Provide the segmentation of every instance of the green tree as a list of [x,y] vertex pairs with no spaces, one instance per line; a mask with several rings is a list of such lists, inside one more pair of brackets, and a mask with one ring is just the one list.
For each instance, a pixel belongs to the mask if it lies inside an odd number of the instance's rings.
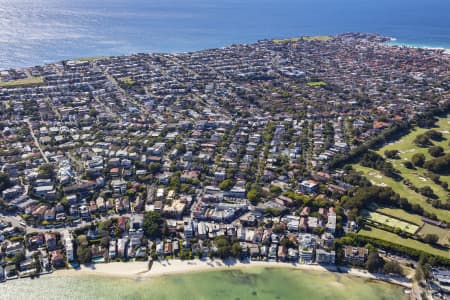
[[87,236],[85,235],[79,235],[77,238],[77,244],[80,246],[87,246],[88,244]]
[[437,131],[433,129],[426,131],[424,135],[430,139],[437,141],[441,141],[443,138],[443,137],[442,133]]
[[219,185],[219,188],[222,190],[228,191],[229,190],[234,186],[234,181],[231,179],[227,179],[223,180]]
[[417,281],[422,281],[424,278],[425,277],[423,269],[422,264],[418,263],[418,265],[417,265],[414,277]]
[[12,262],[17,266],[15,267],[19,268],[20,263],[26,259],[24,258],[26,258],[24,253],[22,252],[15,254],[12,259]]
[[412,162],[415,166],[420,167],[422,167],[424,165],[425,161],[425,155],[421,153],[417,153],[412,156]]
[[8,175],[2,172],[0,172],[0,192],[8,188],[12,185],[10,179]]
[[430,145],[432,144],[428,137],[424,134],[419,134],[421,135],[417,135],[415,139],[413,141],[415,144],[421,147],[425,147]]
[[106,219],[108,220],[101,221],[98,226],[99,231],[109,231],[110,227],[111,229],[112,223],[112,219]]
[[144,232],[146,236],[152,239],[159,238],[161,238],[162,234],[161,228],[163,224],[163,219],[160,213],[156,212],[146,212],[144,215],[143,225],[142,225]]
[[376,272],[382,269],[383,267],[383,259],[380,257],[379,256],[377,251],[372,251],[374,252],[369,253],[368,260],[367,258],[366,266],[369,272],[374,273],[372,272]]
[[278,186],[271,185],[270,188],[270,192],[274,194],[279,195],[282,191],[282,189]]
[[231,253],[231,249],[230,244],[226,236],[219,236],[215,238],[215,242],[217,249],[217,253],[219,257],[223,259],[229,257]]
[[411,169],[415,168],[414,167],[413,163],[409,161],[405,161],[407,162],[403,162],[403,164],[406,168]]
[[423,239],[426,243],[435,244],[438,242],[439,238],[439,236],[435,234],[426,234],[424,238]]
[[385,157],[388,158],[393,159],[398,158],[398,152],[400,151],[396,150],[385,150],[384,153]]
[[287,248],[297,248],[297,245],[290,239],[286,237],[284,237],[280,242],[280,244],[286,247]]
[[84,246],[80,245],[77,248],[77,255],[79,262],[83,264],[92,262],[91,261],[91,251],[89,247],[88,246]]
[[383,269],[384,273],[393,274],[397,274],[402,275],[402,268],[398,262],[394,260],[393,261],[389,261],[384,265]]
[[178,192],[180,187],[180,173],[178,172],[176,172],[170,177],[169,182],[169,188],[170,188]]
[[437,197],[432,189],[428,186],[423,186],[425,187],[422,187],[418,189],[419,193],[427,197],[435,199],[436,197],[437,199]]
[[185,144],[179,143],[180,144],[176,144],[175,147],[178,150],[180,154],[184,154],[186,152],[186,148]]
[[241,246],[239,242],[235,242],[235,244],[234,242],[231,248],[231,253],[233,257],[238,258],[240,257],[242,250]]
[[256,188],[252,188],[247,194],[247,197],[252,204],[256,204],[258,201],[260,195],[259,194],[258,190]]
[[56,174],[54,166],[51,164],[44,164],[40,166],[38,170],[38,174],[39,178],[46,179],[54,179],[56,176]]
[[450,168],[450,153],[433,159],[428,161],[424,164],[424,167],[433,172],[438,173],[446,174],[449,172]]
[[105,248],[108,248],[109,246],[110,241],[110,237],[109,236],[105,236],[101,238],[100,245]]
[[433,146],[429,148],[428,151],[429,154],[434,157],[438,157],[444,155],[444,149],[440,146]]
[[160,172],[161,168],[162,167],[160,163],[159,163],[154,162],[149,164],[148,168],[151,174],[153,174],[153,175],[159,172]]

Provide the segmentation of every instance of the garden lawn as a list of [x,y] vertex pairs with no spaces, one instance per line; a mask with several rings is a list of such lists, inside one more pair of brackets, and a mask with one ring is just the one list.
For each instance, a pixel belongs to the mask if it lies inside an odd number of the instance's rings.
[[118,81],[122,82],[129,85],[132,85],[136,82],[130,77],[125,77],[118,79]]
[[439,237],[439,241],[438,242],[443,245],[450,245],[449,239],[450,235],[450,230],[429,224],[424,224],[424,225],[417,234],[423,236],[427,235],[428,234],[434,234],[438,236]]
[[307,85],[311,87],[324,86],[328,85],[324,82],[322,81],[318,81],[316,82],[308,82]]
[[94,56],[92,57],[84,57],[76,59],[76,61],[93,61],[102,59],[106,59],[110,57],[108,56]]
[[294,38],[276,39],[275,39],[272,41],[278,44],[280,44],[290,42],[297,42],[302,38],[298,37],[294,37]]
[[436,248],[428,244],[409,238],[404,238],[399,236],[399,235],[366,225],[364,229],[361,229],[358,233],[358,235],[384,240],[393,243],[405,246],[411,248],[423,251],[430,254],[440,256],[447,258],[450,258],[450,251],[442,249]]
[[391,208],[385,207],[383,208],[377,208],[376,211],[377,212],[390,216],[398,218],[420,226],[424,223],[421,219],[422,218],[420,215],[414,214],[409,213],[401,209],[397,208]]
[[42,77],[31,77],[29,78],[21,79],[8,81],[6,82],[0,82],[0,87],[12,87],[17,86],[36,85],[43,84],[44,82],[44,78]]
[[420,227],[416,225],[411,223],[406,222],[396,218],[375,212],[368,212],[367,215],[367,219],[372,220],[372,221],[389,227],[393,229],[398,228],[405,232],[409,233],[410,234],[415,234],[419,228]]
[[333,39],[333,37],[332,36],[328,36],[324,35],[326,36],[303,36],[302,39],[306,41],[327,41]]

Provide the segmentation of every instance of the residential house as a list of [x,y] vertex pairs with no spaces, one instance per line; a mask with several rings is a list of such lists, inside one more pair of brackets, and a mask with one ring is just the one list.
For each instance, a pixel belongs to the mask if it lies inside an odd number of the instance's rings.
[[56,234],[55,233],[47,232],[43,234],[45,235],[44,236],[47,247],[48,250],[51,251],[57,248],[57,244]]

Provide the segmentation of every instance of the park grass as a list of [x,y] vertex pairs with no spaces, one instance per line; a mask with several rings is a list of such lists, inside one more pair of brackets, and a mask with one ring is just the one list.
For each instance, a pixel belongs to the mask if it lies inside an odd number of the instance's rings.
[[278,44],[286,43],[291,42],[297,42],[301,40],[301,37],[296,37],[292,38],[278,39],[273,39],[272,41]]
[[44,83],[44,78],[42,77],[29,77],[29,78],[14,80],[9,81],[5,82],[0,82],[0,87],[15,87],[22,86],[35,85],[39,85]]
[[415,192],[405,185],[400,181],[397,181],[389,177],[383,175],[378,171],[374,169],[361,166],[360,164],[354,164],[353,167],[356,171],[363,173],[374,185],[390,187],[397,193],[402,197],[406,198],[411,204],[416,204],[420,205],[423,209],[429,213],[434,214],[441,220],[450,220],[450,211],[434,208],[431,204],[427,202],[424,196]]
[[420,215],[408,213],[402,209],[396,208],[382,207],[384,208],[377,208],[376,211],[377,212],[390,216],[395,217],[399,219],[404,220],[417,225],[420,226],[424,223],[421,218],[422,218]]
[[365,237],[374,238],[401,245],[407,247],[423,251],[430,254],[447,258],[450,258],[450,250],[441,249],[437,248],[425,243],[409,238],[404,238],[396,234],[373,227],[367,225],[357,233],[357,234]]
[[92,57],[84,57],[76,59],[76,61],[93,61],[101,59],[106,59],[110,57],[108,56],[94,56]]
[[438,244],[439,243],[443,245],[450,245],[449,236],[450,238],[450,230],[436,226],[429,224],[424,224],[420,230],[417,234],[421,236],[424,236],[428,234],[433,234],[437,235],[439,238]]
[[122,77],[124,78],[120,78],[117,80],[128,85],[132,85],[136,82],[130,77]]
[[375,212],[369,211],[366,212],[366,217],[368,220],[372,220],[372,221],[383,225],[392,228],[392,229],[397,228],[401,229],[401,230],[410,234],[415,234],[418,230],[419,228],[420,227],[412,223],[406,222],[396,218]]
[[302,36],[302,39],[306,41],[328,41],[334,38],[331,36],[323,35],[325,36]]
[[308,82],[307,85],[311,87],[321,86],[325,86],[328,84],[322,81],[317,81],[319,82]]

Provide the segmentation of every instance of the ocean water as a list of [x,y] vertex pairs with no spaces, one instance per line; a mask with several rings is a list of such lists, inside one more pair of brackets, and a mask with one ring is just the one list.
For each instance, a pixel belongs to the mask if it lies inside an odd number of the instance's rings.
[[450,47],[450,0],[379,0],[375,1],[351,0],[163,0],[0,0],[0,69],[29,66],[73,58],[109,55],[120,55],[141,52],[180,52],[227,46],[234,43],[245,43],[267,38],[335,34],[352,31],[380,33],[397,38],[397,43],[434,47]]
[[1,300],[42,299],[49,300],[56,299],[111,300],[115,299],[178,300],[205,300],[209,299],[220,300],[244,300],[248,299],[261,300],[271,299],[288,300],[360,300],[399,300],[408,299],[404,293],[402,288],[384,283],[371,281],[334,273],[325,273],[276,268],[251,267],[243,270],[230,270],[193,273],[140,280],[109,278],[93,276],[86,277],[76,276],[59,277],[52,275],[32,280],[17,280],[0,284]]

